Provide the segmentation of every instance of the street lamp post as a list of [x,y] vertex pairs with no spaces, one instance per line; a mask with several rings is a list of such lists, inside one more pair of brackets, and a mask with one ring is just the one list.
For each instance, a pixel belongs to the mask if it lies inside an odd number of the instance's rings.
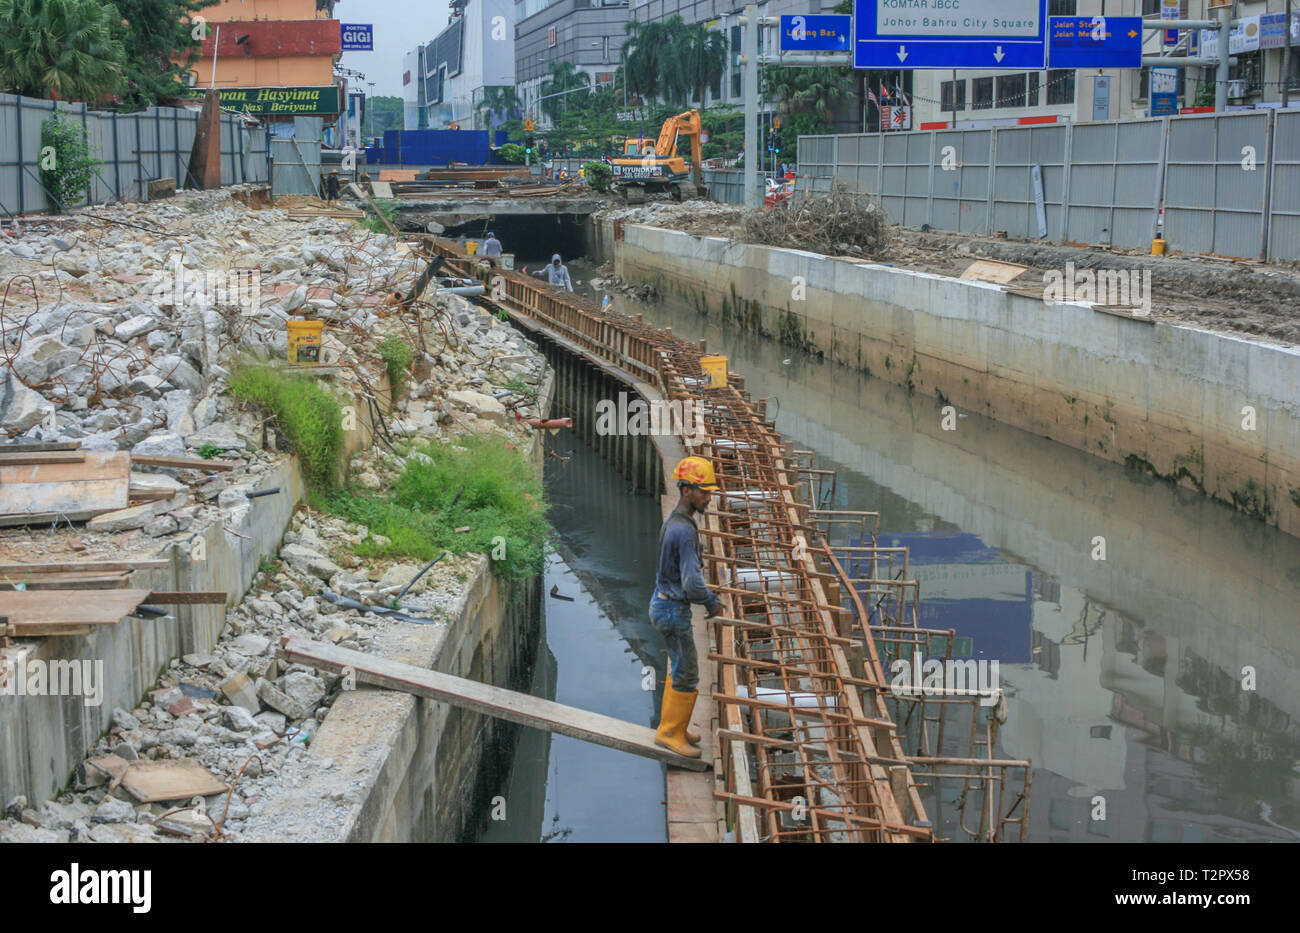
[[370,96],[367,102],[367,114],[370,131],[370,135],[373,139],[373,103],[375,82],[367,82],[370,90]]

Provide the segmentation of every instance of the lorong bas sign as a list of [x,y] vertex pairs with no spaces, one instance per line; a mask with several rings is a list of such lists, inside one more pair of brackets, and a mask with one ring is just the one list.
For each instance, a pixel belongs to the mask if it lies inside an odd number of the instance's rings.
[[304,116],[338,114],[340,109],[338,86],[244,88],[218,88],[222,107],[255,114]]

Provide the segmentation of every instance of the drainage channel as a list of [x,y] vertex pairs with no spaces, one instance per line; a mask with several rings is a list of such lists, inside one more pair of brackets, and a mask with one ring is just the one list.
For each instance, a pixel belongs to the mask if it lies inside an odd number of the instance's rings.
[[[654,498],[629,494],[626,481],[588,447],[563,432],[547,439],[546,485],[555,537],[545,570],[542,637],[532,685],[518,685],[534,695],[632,722],[651,724],[658,709],[663,671],[663,643],[646,618],[654,569],[645,543],[655,541],[660,513]],[[664,800],[664,765],[609,748],[520,727],[513,755],[489,780],[494,786],[479,798],[496,798],[481,818],[480,842],[664,842],[668,836]]]
[[[1007,707],[985,711],[975,725],[952,718],[940,723],[941,707],[892,700],[937,837],[961,842],[981,837],[972,799],[981,794],[964,779],[943,779],[944,766],[926,764],[925,748],[949,755],[1033,761],[1029,841],[1294,841],[1300,837],[1300,808],[1295,780],[1300,688],[1286,661],[1300,654],[1294,607],[1300,603],[1300,542],[1211,501],[977,415],[961,416],[945,431],[941,402],[791,350],[666,299],[657,303],[616,302],[616,307],[728,356],[782,434],[813,453],[813,467],[835,471],[822,493],[826,507],[878,512],[880,548],[907,548],[907,575],[918,582],[914,627],[933,634],[900,649],[898,632],[879,634],[882,658],[917,655],[998,661]],[[831,535],[842,549],[862,542],[843,527]],[[992,752],[971,745],[994,731]]]

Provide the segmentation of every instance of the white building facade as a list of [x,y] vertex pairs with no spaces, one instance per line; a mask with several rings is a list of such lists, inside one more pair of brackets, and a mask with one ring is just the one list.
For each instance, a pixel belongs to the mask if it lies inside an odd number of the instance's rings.
[[465,130],[485,124],[486,116],[479,106],[488,87],[515,87],[515,12],[513,0],[467,0],[458,16],[454,13],[448,26],[431,41],[407,53],[403,62],[404,127],[408,129],[445,129],[454,124]]

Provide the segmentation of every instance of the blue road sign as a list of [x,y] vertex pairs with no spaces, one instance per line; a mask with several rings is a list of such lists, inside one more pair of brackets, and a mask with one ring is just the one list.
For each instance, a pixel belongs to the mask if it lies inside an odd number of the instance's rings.
[[348,24],[341,24],[341,50],[373,51],[373,24]]
[[780,51],[824,51],[847,52],[850,48],[850,37],[852,17],[848,15],[822,15],[798,14],[780,16]]
[[898,70],[927,69],[1042,70],[1045,66],[1047,17],[1045,12],[1046,0],[854,0],[853,68]]
[[1100,17],[1080,16],[1058,17],[1050,17],[1048,51],[1050,68],[1141,68],[1143,34],[1141,17]]

